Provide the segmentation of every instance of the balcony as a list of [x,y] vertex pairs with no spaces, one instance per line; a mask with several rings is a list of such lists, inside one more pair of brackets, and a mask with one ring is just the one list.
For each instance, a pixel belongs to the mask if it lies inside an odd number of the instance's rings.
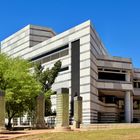
[[116,57],[106,56],[99,56],[98,59],[97,64],[99,67],[103,67],[116,68],[130,70],[132,70],[132,64],[131,59],[127,58]]
[[133,90],[133,87],[131,82],[121,81],[107,80],[98,80],[97,84],[97,88],[99,89],[103,89],[118,90]]

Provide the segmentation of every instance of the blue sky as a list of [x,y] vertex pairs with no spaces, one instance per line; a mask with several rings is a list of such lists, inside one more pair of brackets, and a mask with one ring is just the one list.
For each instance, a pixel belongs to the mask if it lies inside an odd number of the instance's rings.
[[58,33],[62,32],[68,29],[89,19],[91,20],[109,53],[114,56],[120,56],[125,57],[132,58],[135,67],[140,67],[140,0],[0,0],[0,40],[2,40],[15,32],[28,24],[33,24],[38,25],[47,26],[52,28]]

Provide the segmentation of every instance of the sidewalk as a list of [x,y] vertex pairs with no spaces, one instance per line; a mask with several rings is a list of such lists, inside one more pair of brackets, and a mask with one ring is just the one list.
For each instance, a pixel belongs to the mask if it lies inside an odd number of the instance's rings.
[[0,134],[0,140],[10,140],[11,139],[20,137],[24,136],[35,135],[37,134],[50,133],[55,131],[52,129],[42,129],[44,130],[41,129],[39,130],[30,130],[16,131],[10,131],[3,134]]

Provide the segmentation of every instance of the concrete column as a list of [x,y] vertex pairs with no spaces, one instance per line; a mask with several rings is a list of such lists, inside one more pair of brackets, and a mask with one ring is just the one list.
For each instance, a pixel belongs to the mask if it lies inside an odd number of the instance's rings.
[[40,94],[37,98],[37,102],[36,115],[36,128],[45,128],[45,122],[44,118],[45,114],[45,98],[44,94]]
[[18,117],[17,120],[17,126],[20,126],[21,124],[21,117]]
[[127,123],[131,123],[131,95],[130,91],[126,91],[125,96],[125,122]]
[[0,92],[0,132],[4,131],[5,129],[5,93],[1,91]]
[[129,82],[130,82],[130,80],[131,76],[129,71],[127,72],[125,78],[126,76],[126,81]]
[[131,122],[133,122],[133,96],[131,96]]
[[74,127],[76,128],[80,128],[80,125],[82,121],[82,97],[78,96],[77,96],[75,97],[74,98]]
[[70,129],[69,124],[69,89],[65,88],[60,88],[62,89],[58,89],[57,92],[57,97],[56,112],[57,113],[56,120],[56,128],[54,129],[62,130],[60,129],[64,130],[68,130]]

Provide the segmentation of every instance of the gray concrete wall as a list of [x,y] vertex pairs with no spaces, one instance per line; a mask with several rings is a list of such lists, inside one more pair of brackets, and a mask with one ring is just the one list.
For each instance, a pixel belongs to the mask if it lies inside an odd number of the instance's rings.
[[18,56],[22,56],[24,53],[29,51],[29,47],[32,47],[52,37],[56,35],[55,34],[54,31],[48,28],[44,27],[37,26],[33,25],[27,25],[27,26],[17,32],[4,40],[1,43],[1,52],[4,52],[14,57]]

